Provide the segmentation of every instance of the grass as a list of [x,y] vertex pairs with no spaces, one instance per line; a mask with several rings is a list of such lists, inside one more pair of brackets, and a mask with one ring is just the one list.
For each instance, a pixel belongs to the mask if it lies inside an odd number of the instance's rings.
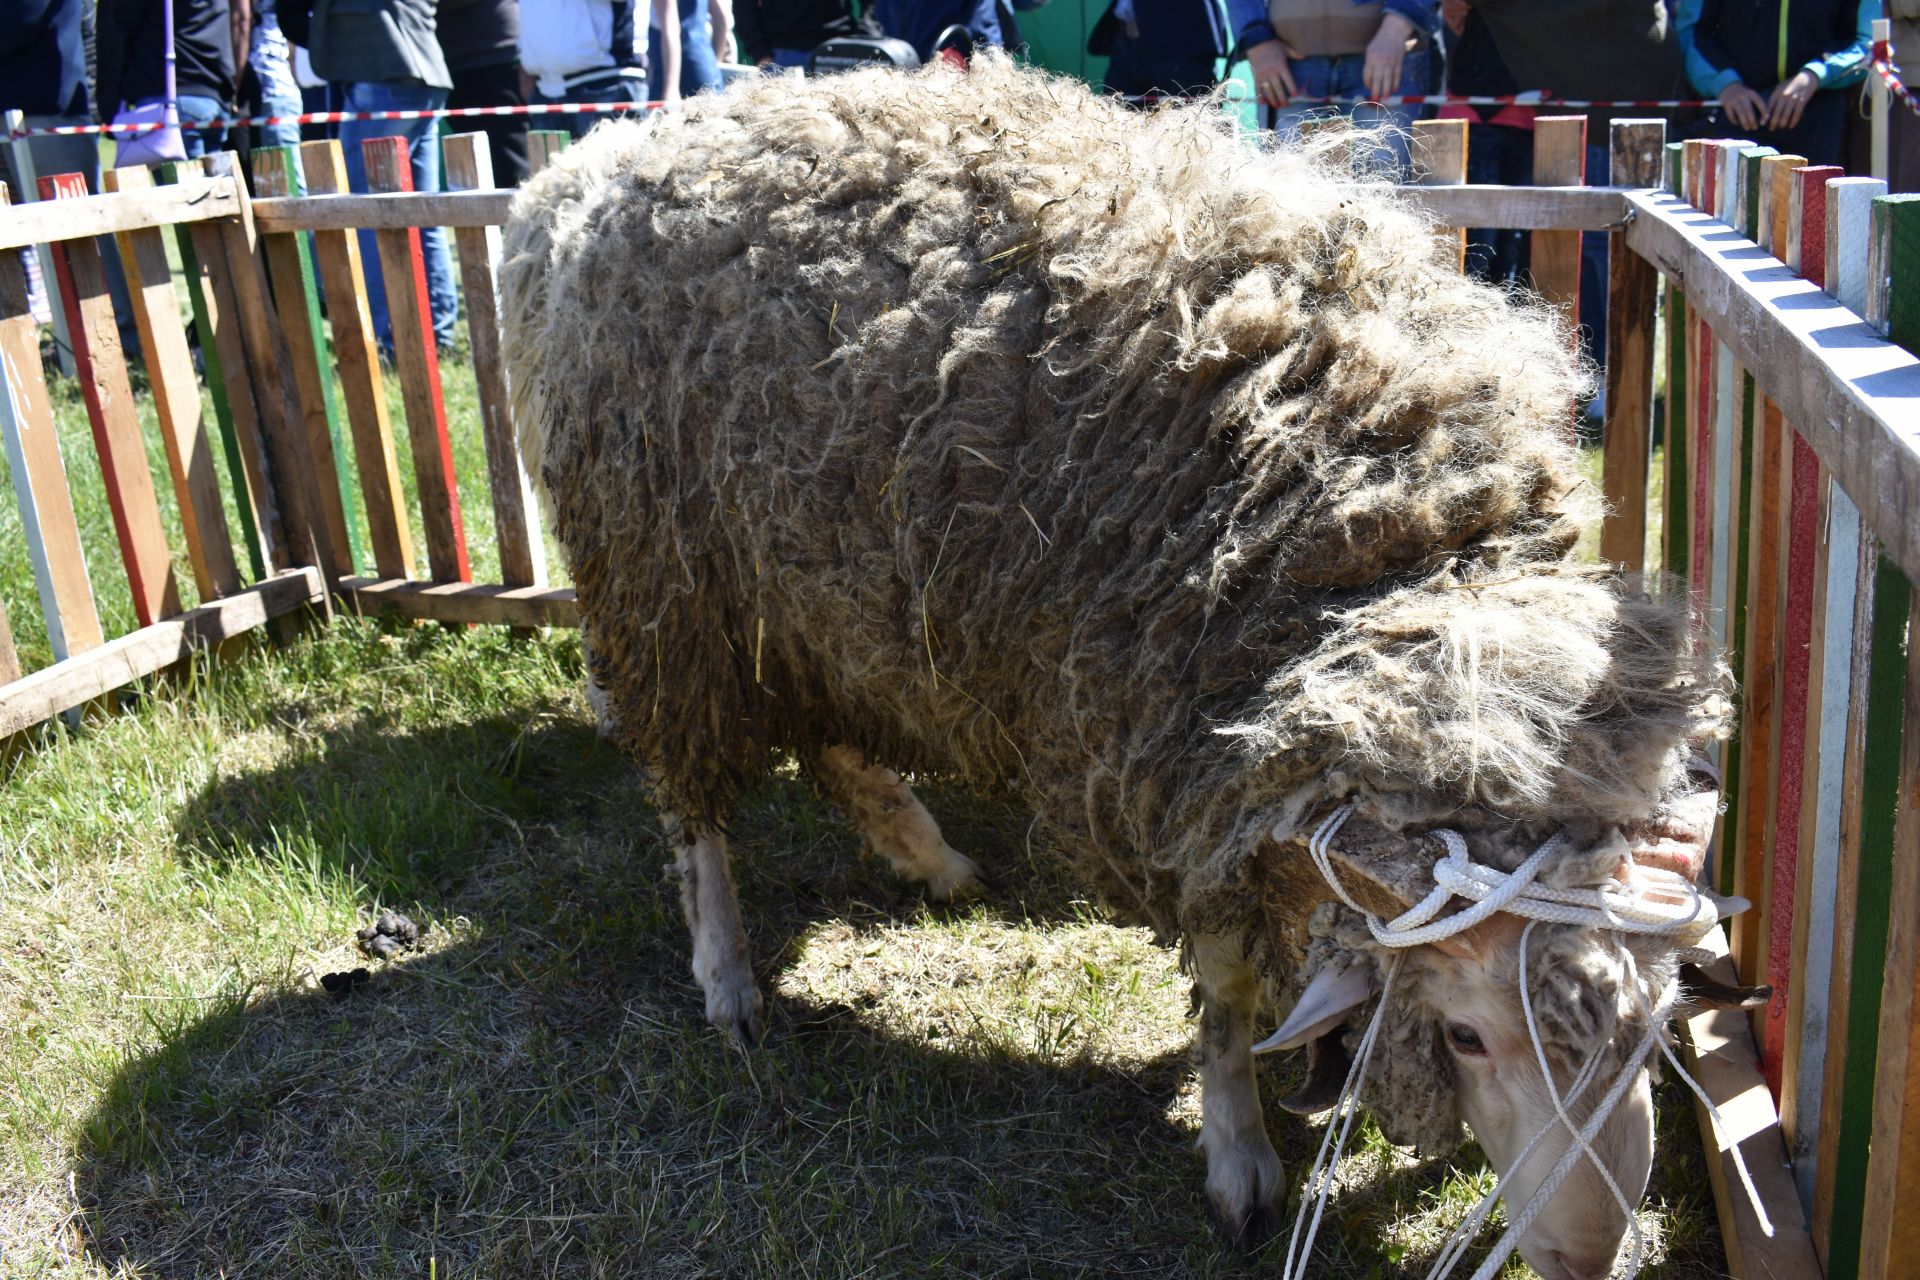
[[[766,1043],[745,1055],[705,1025],[656,822],[590,726],[576,637],[343,622],[133,691],[76,729],[56,724],[0,763],[0,1277],[331,1276],[1268,1275],[1284,1250],[1247,1260],[1221,1247],[1205,1227],[1186,983],[1170,953],[1104,918],[1029,840],[1028,816],[991,797],[923,788],[954,843],[978,857],[1003,889],[968,909],[933,907],[874,863],[804,785],[786,775],[755,797],[732,831],[754,958],[770,1000]],[[1382,1280],[1422,1275],[1440,1239],[1490,1183],[1475,1149],[1419,1162],[1364,1127],[1322,1235],[1320,1274]],[[1700,1280],[1725,1273],[1691,1107],[1671,1084],[1660,1087],[1660,1152],[1646,1218],[1661,1242],[1650,1276]],[[61,430],[110,634],[132,626],[78,396],[55,387]],[[478,577],[494,570],[470,378],[448,360],[447,397]],[[32,666],[47,658],[16,515],[0,502],[0,589]],[[358,956],[352,932],[387,905],[406,911],[426,930],[417,952],[385,965]],[[1270,1107],[1269,1126],[1297,1183],[1320,1130]],[[369,985],[335,1000],[319,978],[363,964]],[[1267,1066],[1267,1098],[1285,1093],[1294,1063]]]

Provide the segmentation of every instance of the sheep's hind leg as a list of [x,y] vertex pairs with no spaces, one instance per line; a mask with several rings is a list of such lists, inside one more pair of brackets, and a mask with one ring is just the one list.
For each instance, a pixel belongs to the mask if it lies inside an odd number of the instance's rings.
[[680,882],[683,911],[692,939],[692,971],[704,994],[707,1020],[743,1044],[753,1044],[760,1036],[763,999],[753,976],[738,896],[730,868],[725,836],[717,831],[696,830],[673,815],[663,815],[663,825],[675,852],[675,870]]
[[883,856],[902,877],[924,883],[935,897],[946,899],[964,898],[981,891],[979,868],[970,859],[951,847],[944,839],[935,820],[896,772],[868,761],[862,752],[849,746],[831,746],[812,756],[808,762],[813,776],[832,801],[846,813],[869,847]]
[[1202,1122],[1199,1144],[1207,1161],[1206,1192],[1211,1216],[1224,1235],[1240,1249],[1255,1250],[1278,1231],[1285,1202],[1282,1165],[1266,1131],[1251,1048],[1259,994],[1258,977],[1238,944],[1230,939],[1203,935],[1192,939],[1191,966],[1202,1009],[1195,1055],[1201,1086]]
[[[707,1020],[745,1045],[757,1041],[762,1025],[763,998],[754,979],[737,891],[731,872],[725,836],[720,831],[697,829],[674,812],[662,810],[660,815],[665,838],[675,854],[674,872],[680,883],[683,912],[692,941],[692,972],[704,995]],[[602,734],[610,737],[610,709],[604,693],[589,678],[586,693]],[[650,795],[659,794],[651,773],[640,770]]]

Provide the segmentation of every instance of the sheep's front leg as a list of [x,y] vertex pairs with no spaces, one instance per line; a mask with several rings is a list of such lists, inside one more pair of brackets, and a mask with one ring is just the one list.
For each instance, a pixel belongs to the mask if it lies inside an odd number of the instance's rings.
[[1198,936],[1192,942],[1192,970],[1202,1009],[1195,1056],[1201,1085],[1202,1123],[1199,1144],[1207,1160],[1206,1193],[1215,1224],[1239,1249],[1256,1249],[1278,1231],[1285,1199],[1282,1164],[1265,1130],[1251,1048],[1259,993],[1258,978],[1238,943],[1223,937]]
[[895,771],[871,762],[856,748],[841,745],[824,748],[808,760],[810,771],[831,800],[848,816],[871,850],[882,855],[901,876],[924,883],[936,898],[957,899],[980,891],[978,866],[946,842],[934,818]]
[[692,940],[692,971],[705,996],[708,1021],[744,1044],[752,1044],[760,1035],[763,1000],[753,976],[737,892],[730,869],[725,836],[715,831],[696,830],[670,815],[663,820],[675,853],[675,871],[680,881],[682,906]]

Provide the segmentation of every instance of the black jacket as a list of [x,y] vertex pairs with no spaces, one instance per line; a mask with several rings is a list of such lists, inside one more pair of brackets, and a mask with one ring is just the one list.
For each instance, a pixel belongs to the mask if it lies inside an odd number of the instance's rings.
[[[164,89],[164,27],[163,0],[99,0],[96,41],[98,111],[102,118],[110,118],[122,104],[162,96]],[[173,0],[175,30],[176,86],[178,95],[211,97],[230,107],[235,97],[236,76],[227,0]]]
[[849,0],[737,0],[735,11],[736,33],[746,58],[753,63],[772,56],[773,48],[809,51],[825,41],[842,36],[880,36],[881,30],[869,12],[856,18]]
[[1787,7],[1787,29],[1784,44],[1780,38],[1781,0],[1704,0],[1694,37],[1698,53],[1716,69],[1735,69],[1746,86],[1764,94],[1799,71],[1807,62],[1855,43],[1859,0],[1791,0]]
[[82,0],[0,0],[0,108],[20,110],[29,115],[89,116],[84,49],[82,35]]

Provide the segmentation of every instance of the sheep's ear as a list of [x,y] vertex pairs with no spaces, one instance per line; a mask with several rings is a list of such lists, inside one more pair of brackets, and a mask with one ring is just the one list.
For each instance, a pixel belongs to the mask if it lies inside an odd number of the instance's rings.
[[1317,972],[1280,1028],[1251,1049],[1256,1054],[1294,1048],[1317,1039],[1337,1027],[1354,1008],[1366,1002],[1374,992],[1371,965],[1355,964],[1337,972],[1324,968]]

